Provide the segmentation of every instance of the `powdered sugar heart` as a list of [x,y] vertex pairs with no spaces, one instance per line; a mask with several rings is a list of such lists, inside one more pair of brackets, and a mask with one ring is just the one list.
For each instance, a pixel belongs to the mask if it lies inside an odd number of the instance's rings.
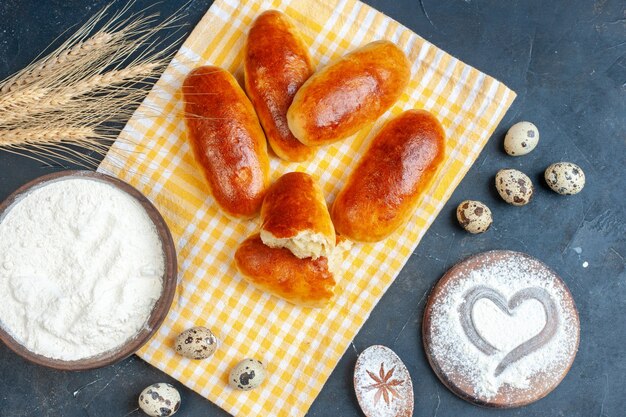
[[509,311],[502,310],[497,304],[487,298],[481,298],[476,301],[471,313],[473,322],[477,332],[483,339],[500,352],[509,352],[524,342],[539,334],[546,324],[544,308],[539,301],[532,299],[527,300],[513,310]]
[[515,407],[528,404],[544,396],[557,386],[567,372],[576,354],[579,336],[579,321],[574,302],[565,284],[549,267],[526,254],[509,251],[490,251],[473,256],[452,267],[434,287],[425,309],[423,331],[425,350],[434,370],[442,381],[454,392],[463,398],[481,405],[499,407]]
[[[459,308],[461,324],[465,333],[472,344],[487,355],[492,355],[503,349],[502,345],[512,340],[521,338],[526,340],[511,349],[496,367],[494,375],[498,376],[510,365],[539,349],[551,340],[557,331],[559,321],[555,303],[547,291],[539,287],[531,287],[522,289],[515,293],[507,302],[505,297],[495,289],[480,285],[472,288],[464,294],[464,301]],[[493,321],[498,319],[492,315],[494,310],[476,305],[483,300],[488,300],[501,311],[510,317],[514,316],[516,310],[525,303],[536,300],[543,309],[544,317],[544,324],[538,333],[531,329],[541,322],[540,318],[521,315],[521,326],[524,331],[518,332],[513,328],[494,326]],[[485,337],[485,332],[492,334],[493,338]],[[531,315],[536,315],[536,308],[532,310]],[[484,328],[481,324],[487,324]]]

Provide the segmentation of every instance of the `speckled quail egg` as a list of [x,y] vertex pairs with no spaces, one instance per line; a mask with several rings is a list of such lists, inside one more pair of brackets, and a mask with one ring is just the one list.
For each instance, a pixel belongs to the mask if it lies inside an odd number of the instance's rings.
[[523,121],[513,125],[508,131],[504,140],[504,148],[506,153],[513,156],[520,156],[528,154],[537,146],[539,139],[539,132],[537,128],[532,122]]
[[205,359],[211,356],[217,349],[217,340],[213,333],[207,328],[199,326],[185,330],[177,337],[175,343],[175,348],[176,352],[185,357],[192,359]]
[[491,210],[483,203],[479,201],[465,200],[457,207],[457,219],[460,225],[467,231],[473,234],[483,233],[488,230],[492,223],[493,222]]
[[513,169],[502,169],[496,175],[496,187],[499,194],[503,200],[510,204],[517,206],[522,206],[528,204],[531,200],[533,196],[534,190],[532,183],[529,177],[520,171]]
[[231,371],[229,377],[229,385],[233,388],[245,391],[251,390],[257,388],[263,381],[265,379],[266,373],[265,369],[261,361],[254,359],[248,358],[237,364]]
[[174,415],[178,410],[181,403],[181,398],[179,392],[170,384],[161,382],[153,384],[145,388],[139,396],[138,405],[147,415],[154,417],[164,417]]
[[582,169],[575,164],[568,162],[559,162],[551,165],[546,169],[544,174],[545,180],[549,187],[554,191],[562,195],[571,195],[576,194],[582,190],[585,184],[585,175]]

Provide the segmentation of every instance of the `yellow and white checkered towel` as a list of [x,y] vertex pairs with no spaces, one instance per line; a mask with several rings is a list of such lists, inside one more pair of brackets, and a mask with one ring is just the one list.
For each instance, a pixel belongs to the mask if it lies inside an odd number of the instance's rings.
[[[499,82],[452,57],[393,20],[356,0],[216,0],[131,120],[98,169],[129,182],[145,194],[161,212],[171,229],[179,258],[179,281],[172,309],[154,338],[137,354],[235,416],[303,416],[350,343],[476,158],[515,97],[515,93]],[[342,266],[343,272],[337,275],[338,297],[329,307],[319,310],[296,307],[252,287],[240,278],[232,261],[237,245],[258,228],[257,221],[231,221],[219,212],[193,160],[184,128],[180,89],[184,77],[194,67],[206,64],[222,66],[241,77],[243,47],[249,26],[258,14],[267,9],[281,9],[299,25],[317,66],[373,40],[388,39],[401,46],[413,64],[410,85],[400,99],[373,127],[375,131],[384,121],[406,109],[425,108],[441,120],[447,135],[446,161],[438,180],[432,184],[406,228],[378,244],[355,245]],[[313,161],[297,165],[271,158],[272,180],[289,171],[306,171],[318,179],[328,201],[332,201],[371,138],[369,128],[352,137],[320,150]],[[210,327],[221,341],[217,353],[206,361],[191,361],[174,353],[173,340],[180,332],[196,324]],[[267,366],[268,376],[261,388],[247,392],[231,390],[227,384],[228,371],[239,361],[248,357],[260,359]],[[145,117],[157,109],[157,117]]]

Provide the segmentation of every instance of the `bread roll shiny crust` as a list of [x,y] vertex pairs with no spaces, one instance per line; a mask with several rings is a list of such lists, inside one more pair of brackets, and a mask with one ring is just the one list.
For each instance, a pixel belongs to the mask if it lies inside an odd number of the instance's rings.
[[373,242],[382,240],[406,222],[413,212],[420,197],[443,161],[445,145],[445,134],[438,120],[428,112],[421,110],[409,110],[386,123],[374,138],[332,205],[331,214],[337,233],[356,241]]
[[407,86],[410,76],[410,65],[404,53],[394,44],[388,41],[377,41],[368,44],[344,56],[337,61],[323,68],[308,79],[296,94],[287,114],[289,127],[296,138],[308,146],[324,145],[347,137],[355,133],[363,127],[374,122],[389,108],[395,103]]
[[278,157],[288,161],[298,162],[310,159],[317,149],[305,146],[294,137],[288,127],[286,114],[295,94],[302,84],[310,77],[314,70],[308,50],[297,29],[287,16],[278,11],[270,10],[259,15],[253,23],[247,38],[244,54],[245,89],[255,108],[270,145]]
[[234,77],[223,69],[211,66],[204,66],[195,69],[185,78],[183,88],[187,134],[195,159],[202,171],[216,202],[226,214],[238,218],[252,218],[258,213],[269,182],[269,162],[265,137],[253,107]]
[[240,245],[235,254],[235,262],[238,269],[246,281],[260,289],[266,291],[291,303],[311,307],[322,307],[332,300],[334,293],[335,281],[333,275],[329,270],[327,259],[322,257],[315,260],[310,258],[300,259],[294,256],[288,249],[280,248],[271,248],[263,244],[258,233],[251,236]]
[[269,189],[262,204],[261,213],[261,238],[266,245],[273,247],[286,247],[299,258],[311,257],[316,258],[321,256],[329,257],[334,250],[336,238],[334,229],[322,191],[314,179],[308,174],[301,172],[293,172],[282,175]]

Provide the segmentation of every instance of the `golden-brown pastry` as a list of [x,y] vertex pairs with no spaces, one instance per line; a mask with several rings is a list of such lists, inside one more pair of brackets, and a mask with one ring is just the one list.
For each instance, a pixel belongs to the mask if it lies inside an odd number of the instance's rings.
[[302,84],[310,77],[314,70],[307,47],[295,26],[285,14],[271,9],[259,15],[253,23],[247,38],[244,54],[245,89],[255,108],[268,140],[269,144],[277,156],[285,160],[295,162],[304,161],[312,157],[317,149],[304,145],[294,137],[288,127],[286,114],[295,94]]
[[368,44],[344,56],[337,61],[323,68],[308,79],[296,94],[287,113],[288,125],[295,137],[307,146],[323,145],[348,137],[364,127],[374,122],[389,108],[395,103],[407,86],[410,76],[410,65],[404,53],[394,44],[388,41],[377,41]]
[[234,77],[223,69],[212,66],[204,66],[195,69],[185,78],[183,86],[185,117],[188,139],[196,161],[200,168],[218,205],[227,215],[237,218],[252,218],[258,213],[269,182],[269,162],[265,137],[253,107]]
[[445,144],[445,134],[438,120],[425,110],[409,110],[386,123],[372,140],[371,144],[354,169],[343,188],[338,194],[331,208],[331,216],[337,232],[354,241],[373,242],[382,240],[406,222],[413,212],[423,192],[437,171],[443,160]]
[[329,269],[327,259],[323,257],[314,260],[310,258],[300,259],[293,255],[287,248],[271,248],[265,245],[258,234],[253,234],[240,245],[235,254],[235,262],[238,269],[246,281],[258,288],[294,304],[310,307],[323,307],[331,301],[334,295],[335,279]]
[[311,257],[316,260],[319,256],[329,257],[334,249],[336,238],[334,229],[323,194],[319,186],[311,176],[302,172],[292,172],[282,175],[269,189],[262,204],[261,213],[261,228],[260,235],[263,243],[271,247],[283,247],[289,249],[297,258],[304,258]]

